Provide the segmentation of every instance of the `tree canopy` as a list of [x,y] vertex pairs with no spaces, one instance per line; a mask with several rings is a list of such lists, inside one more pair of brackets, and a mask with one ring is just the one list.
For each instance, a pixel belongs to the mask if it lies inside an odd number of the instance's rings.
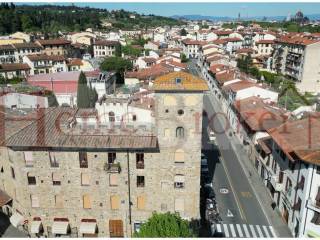
[[129,60],[119,57],[107,57],[109,58],[105,58],[103,62],[101,63],[100,68],[102,71],[114,71],[122,74],[127,70],[131,70],[133,66],[131,62]]
[[194,237],[194,235],[187,220],[183,220],[178,214],[169,213],[156,213],[154,212],[152,216],[148,220],[148,221],[142,224],[140,228],[140,231],[135,233],[133,237],[156,237],[160,238],[169,237]]
[[92,88],[90,83],[90,86],[88,86],[87,80],[85,75],[82,71],[79,76],[78,82],[77,97],[77,107],[80,108],[93,108],[95,105],[95,103],[98,99],[98,95],[95,89]]
[[187,36],[188,32],[187,33],[186,29],[182,28],[184,29],[181,29],[180,34],[182,36]]

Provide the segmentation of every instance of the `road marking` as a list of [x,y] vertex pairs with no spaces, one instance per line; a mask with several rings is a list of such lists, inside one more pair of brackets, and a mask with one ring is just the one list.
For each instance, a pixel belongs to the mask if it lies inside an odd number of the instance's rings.
[[[243,210],[236,193],[234,187],[233,187],[231,179],[227,169],[224,163],[224,161],[221,161],[221,163],[226,173],[227,178],[229,182],[231,189],[236,201],[236,203],[238,207],[241,218],[245,220],[246,221],[247,221],[245,216]],[[223,155],[223,151],[221,151],[221,155]]]
[[[221,102],[220,98],[219,98],[211,92],[208,95],[209,99],[209,103],[214,110],[213,112],[217,112],[216,109],[220,110],[221,113],[222,111],[222,110],[221,106],[217,105],[217,102],[221,104]],[[260,205],[265,217],[270,225],[271,225],[271,222],[264,208],[261,200],[259,196],[256,192],[255,188],[253,187],[251,182],[250,182],[248,178],[248,181],[251,188],[255,194],[257,200]],[[239,158],[237,156],[237,159],[244,173],[245,173],[245,168],[243,165],[243,164]],[[230,145],[233,151],[235,152],[235,149],[233,145],[230,140]],[[219,94],[221,94],[220,91]],[[241,211],[240,214],[241,216]],[[221,153],[222,155],[222,152]],[[274,234],[274,231],[273,232]]]
[[273,237],[277,237],[277,235],[276,235],[272,226],[269,226],[269,228],[273,236]]
[[227,213],[227,217],[234,217],[234,216],[230,210],[228,208]]
[[220,224],[218,224],[216,225],[217,231],[218,232],[222,232],[222,229]]
[[252,194],[249,192],[241,192],[242,197],[247,198],[252,198]]
[[240,237],[243,237],[243,234],[241,229],[240,224],[236,224],[236,227]]
[[235,228],[234,228],[233,224],[231,224],[229,225],[231,230],[232,236],[236,236]]
[[255,227],[256,227],[258,231],[259,237],[264,237],[260,227],[259,225],[255,225]]
[[230,235],[229,234],[228,228],[226,224],[223,224],[224,232],[226,237],[229,238]]
[[257,236],[254,229],[253,225],[249,225],[249,227],[251,231],[253,237],[256,238],[257,238]]
[[267,238],[271,238],[271,237],[268,231],[267,226],[263,226],[263,229],[267,237]]
[[249,238],[248,237],[250,238],[250,235],[246,224],[242,224],[245,234],[245,237]]

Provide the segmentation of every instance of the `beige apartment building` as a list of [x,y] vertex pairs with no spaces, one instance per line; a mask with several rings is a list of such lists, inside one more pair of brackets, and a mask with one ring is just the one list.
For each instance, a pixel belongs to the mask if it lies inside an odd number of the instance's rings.
[[93,43],[93,47],[94,57],[108,57],[115,56],[116,52],[116,47],[120,45],[121,44],[117,41],[102,40],[98,40]]
[[0,151],[0,203],[4,212],[10,216],[10,221],[14,226],[24,229],[32,236],[40,236],[55,237],[60,236],[83,237],[95,236],[104,237],[129,237],[151,216],[153,211],[162,212],[178,212],[184,219],[200,219],[199,203],[200,199],[201,120],[202,113],[203,92],[208,90],[205,81],[183,72],[173,72],[155,79],[154,88],[154,106],[151,113],[155,119],[154,126],[139,126],[139,118],[132,118],[135,124],[122,127],[114,126],[115,112],[108,112],[109,123],[101,123],[93,119],[99,119],[99,112],[95,110],[68,108],[51,108],[23,114],[3,109],[0,114],[2,140]]
[[297,81],[297,87],[300,91],[305,92],[305,91],[312,92],[320,92],[320,57],[319,59],[320,51],[320,40],[310,39],[306,37],[300,36],[284,36],[280,38],[275,40],[272,68],[273,70],[286,76],[296,81]]
[[35,43],[36,43],[43,47],[42,53],[46,54],[47,55],[66,55],[71,44],[71,42],[67,40],[60,38],[56,39],[37,40]]

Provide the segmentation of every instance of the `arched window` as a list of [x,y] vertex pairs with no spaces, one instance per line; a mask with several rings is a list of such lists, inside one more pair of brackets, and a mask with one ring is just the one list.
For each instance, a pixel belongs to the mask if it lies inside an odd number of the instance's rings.
[[114,112],[109,112],[109,122],[115,122],[115,116]]
[[179,138],[184,138],[184,128],[182,127],[177,127],[176,132],[176,137]]

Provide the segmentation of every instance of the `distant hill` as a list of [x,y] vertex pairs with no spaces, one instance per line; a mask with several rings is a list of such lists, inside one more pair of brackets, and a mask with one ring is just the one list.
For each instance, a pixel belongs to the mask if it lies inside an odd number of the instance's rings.
[[40,5],[36,5],[5,3],[0,3],[0,35],[10,34],[17,31],[32,32],[41,32],[52,35],[60,31],[82,31],[88,28],[99,29],[103,29],[102,25],[102,21],[107,21],[113,24],[112,25],[111,29],[145,29],[153,27],[168,25],[170,26],[183,24],[182,21],[168,17],[152,15],[145,15],[123,10],[113,10],[85,7],[78,7],[73,5],[69,6],[46,4]]
[[[175,15],[170,17],[177,19],[194,20],[199,20],[220,21],[233,21],[238,19],[236,17],[216,16],[212,16],[194,15]],[[285,17],[287,16],[273,16],[269,17],[259,16],[255,16],[253,17],[244,17],[240,19],[245,20],[257,20],[262,21],[260,20],[273,21],[281,21],[287,18]],[[309,14],[311,15],[305,15],[311,20],[320,20],[320,14]]]

